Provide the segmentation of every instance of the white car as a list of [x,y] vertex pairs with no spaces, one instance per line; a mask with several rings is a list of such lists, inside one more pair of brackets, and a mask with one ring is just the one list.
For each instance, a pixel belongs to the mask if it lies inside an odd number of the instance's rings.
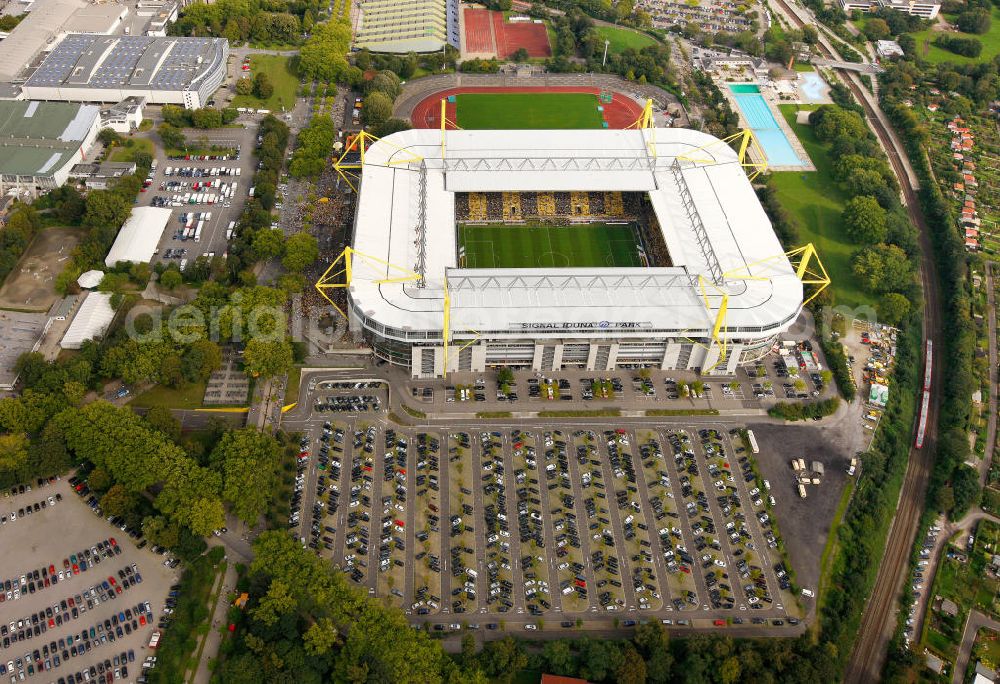
[[527,630],[531,630],[533,631],[538,629],[536,624],[526,624],[524,628]]

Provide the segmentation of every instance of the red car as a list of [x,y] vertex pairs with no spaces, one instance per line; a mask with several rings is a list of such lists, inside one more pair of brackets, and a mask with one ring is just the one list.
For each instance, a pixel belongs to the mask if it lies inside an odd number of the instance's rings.
[[77,564],[73,564],[72,566],[73,574],[77,576],[80,572],[79,565]]
[[55,622],[54,618],[49,618],[48,620],[48,624],[49,628],[54,628],[55,626]]
[[107,540],[109,541],[111,545],[117,546],[117,540],[116,542],[115,538],[112,537]]
[[713,624],[718,627],[722,627],[727,625],[726,621],[723,619],[716,619]]
[[70,562],[68,558],[64,558],[63,565],[64,569],[69,570],[71,565]]
[[50,564],[49,568],[48,570],[50,575],[54,575],[56,574],[56,570],[54,564]]
[[113,576],[108,576],[108,578],[107,578],[109,582],[112,586],[116,586],[118,584]]
[[146,618],[145,614],[140,614],[139,618],[139,622],[141,626],[147,625],[146,624]]

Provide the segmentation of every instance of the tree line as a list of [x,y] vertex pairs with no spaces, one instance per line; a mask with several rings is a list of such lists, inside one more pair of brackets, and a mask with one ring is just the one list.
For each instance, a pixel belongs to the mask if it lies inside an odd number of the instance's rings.
[[246,42],[290,44],[300,44],[304,36],[314,29],[315,19],[327,6],[313,0],[220,0],[212,3],[196,3],[186,6],[179,18],[169,29],[170,35],[184,36],[223,37],[234,45]]

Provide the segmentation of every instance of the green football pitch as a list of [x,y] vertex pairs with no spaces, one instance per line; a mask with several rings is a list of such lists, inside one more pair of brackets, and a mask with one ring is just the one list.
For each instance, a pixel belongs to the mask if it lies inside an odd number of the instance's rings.
[[457,124],[464,129],[578,129],[603,127],[603,116],[597,109],[599,104],[597,95],[585,93],[475,93],[471,94],[457,94],[456,99],[456,110]]
[[465,257],[459,263],[467,268],[533,268],[556,267],[638,267],[644,265],[637,248],[640,243],[636,225],[592,223],[564,226],[545,224],[508,225],[488,224],[459,224],[459,245],[465,249]]

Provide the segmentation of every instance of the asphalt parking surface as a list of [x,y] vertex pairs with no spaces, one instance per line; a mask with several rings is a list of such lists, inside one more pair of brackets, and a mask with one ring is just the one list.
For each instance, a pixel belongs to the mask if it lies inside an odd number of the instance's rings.
[[586,428],[564,424],[520,428],[510,425],[404,428],[387,421],[384,411],[371,404],[363,411],[315,412],[285,425],[305,434],[294,529],[302,540],[351,576],[353,581],[404,610],[415,623],[426,621],[456,630],[460,622],[524,626],[545,618],[545,629],[613,617],[626,626],[639,619],[668,619],[673,624],[711,625],[715,619],[748,625],[800,617],[801,611],[778,577],[780,558],[769,545],[770,515],[764,520],[766,493],[752,492],[758,483],[745,481],[730,429],[708,424],[639,427],[590,421]]
[[[820,560],[830,529],[832,519],[849,476],[847,472],[852,454],[843,452],[836,434],[826,434],[832,428],[797,425],[756,424],[751,426],[761,450],[757,462],[762,475],[770,481],[773,494],[778,502],[779,526],[799,585],[814,590],[818,581]],[[807,485],[807,497],[802,500],[797,490],[797,484],[790,463],[793,458],[804,458],[808,464],[815,460],[822,462],[826,470],[820,485]]]
[[[257,158],[253,153],[256,146],[256,120],[242,116],[239,120],[246,128],[226,128],[200,132],[197,137],[207,137],[211,143],[239,148],[239,159],[215,160],[168,160],[161,149],[156,150],[156,168],[152,173],[152,183],[139,197],[138,206],[154,206],[154,198],[170,200],[176,195],[200,192],[192,187],[195,182],[214,181],[235,185],[231,198],[224,199],[218,189],[214,190],[215,204],[189,204],[173,207],[168,203],[166,207],[172,209],[173,214],[160,239],[153,262],[179,263],[181,258],[187,259],[187,264],[192,264],[197,257],[211,253],[220,256],[226,253],[228,245],[226,234],[229,223],[238,220],[241,215],[256,173]],[[212,214],[206,221],[200,239],[196,241],[179,237],[178,232],[182,227],[179,221],[180,214]],[[221,175],[202,177],[177,175],[177,169],[184,167],[206,171],[213,168],[240,169],[240,175]],[[172,189],[163,185],[171,182],[181,184]],[[175,250],[176,256],[167,259],[168,250]],[[174,169],[174,175],[166,176],[167,167]],[[227,201],[231,206],[224,206]]]
[[[163,567],[161,557],[137,548],[129,536],[92,512],[71,489],[66,480],[61,481],[15,496],[4,495],[0,500],[0,514],[9,520],[0,527],[3,548],[9,552],[0,556],[0,580],[17,579],[31,571],[54,566],[56,573],[64,571],[64,560],[114,538],[121,554],[111,552],[96,565],[49,586],[21,595],[20,599],[6,598],[0,605],[0,628],[10,640],[12,620],[17,633],[19,619],[32,624],[31,614],[45,613],[45,632],[6,645],[0,658],[4,667],[15,660],[15,672],[4,672],[2,681],[21,681],[19,674],[24,671],[24,681],[53,682],[108,660],[112,661],[111,672],[122,667],[113,660],[123,652],[134,651],[135,661],[127,664],[127,677],[119,676],[120,681],[134,681],[141,673],[141,664],[147,653],[145,647],[163,611],[165,597],[180,573]],[[140,625],[138,610],[133,616],[138,628],[111,641],[103,623],[148,601],[153,624]],[[113,599],[102,601],[84,611],[87,601],[84,592],[95,585],[110,582],[109,575],[121,589]],[[10,514],[25,506],[56,496],[58,492],[63,499],[35,513],[10,521]],[[71,651],[70,636],[77,643],[87,643],[79,635],[93,626],[96,634],[90,638],[91,648],[66,660],[62,651]],[[133,578],[137,572],[143,580],[126,587],[118,570]],[[27,662],[30,658],[35,673],[29,675]],[[54,655],[49,646],[54,640],[57,646]],[[23,667],[16,667],[17,658],[22,659]],[[56,615],[65,619],[56,625]],[[113,635],[121,625],[112,625]],[[45,671],[39,671],[38,662],[42,662]],[[72,609],[77,606],[77,616],[73,618]],[[53,616],[49,617],[47,609],[53,609]],[[73,607],[67,601],[74,599]]]

